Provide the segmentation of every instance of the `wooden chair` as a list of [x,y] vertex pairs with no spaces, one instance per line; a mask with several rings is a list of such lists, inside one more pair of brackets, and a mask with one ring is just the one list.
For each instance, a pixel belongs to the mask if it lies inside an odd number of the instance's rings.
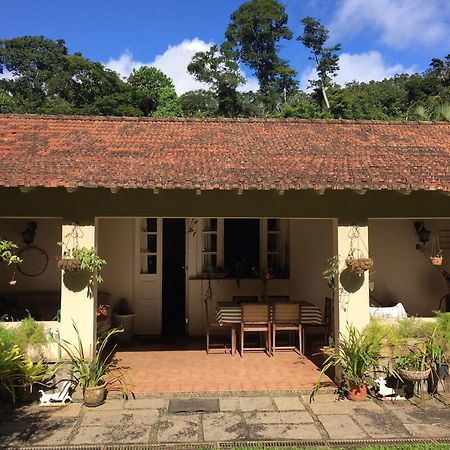
[[266,333],[266,343],[265,347],[253,348],[245,348],[248,350],[267,350],[269,355],[271,354],[270,333],[271,326],[270,321],[270,312],[268,303],[243,303],[241,306],[241,331],[240,335],[241,357],[243,357],[245,347],[244,342],[245,333],[253,332]]
[[323,338],[324,336],[324,345],[328,344],[328,340],[331,334],[331,330],[333,310],[332,303],[333,305],[332,299],[326,296],[324,307],[324,313],[320,322],[314,323],[302,323],[303,335],[303,342],[305,342],[305,328],[316,327],[323,327],[324,331]]
[[232,299],[233,304],[241,305],[243,303],[258,303],[259,299],[258,300],[258,296],[233,296]]
[[221,324],[216,320],[211,320],[209,313],[209,301],[206,298],[205,301],[206,327],[206,351],[208,355],[211,348],[227,348],[226,345],[220,344],[211,344],[210,339],[212,330],[218,330],[225,331],[230,333],[230,352],[233,347],[233,343],[232,341],[233,337],[232,332],[232,328],[231,324]]
[[271,323],[272,331],[272,354],[278,349],[292,349],[297,350],[297,347],[292,345],[284,346],[276,346],[276,335],[277,331],[285,331],[289,332],[294,331],[298,333],[298,338],[299,342],[298,351],[301,355],[303,352],[303,337],[301,321],[301,311],[299,303],[289,302],[275,302],[273,304],[272,325]]

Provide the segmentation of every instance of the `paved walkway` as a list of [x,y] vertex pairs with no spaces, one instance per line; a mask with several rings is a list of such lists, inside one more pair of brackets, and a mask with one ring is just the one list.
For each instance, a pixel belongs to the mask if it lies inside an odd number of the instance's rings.
[[169,398],[190,398],[183,396],[140,397],[135,400],[110,399],[100,407],[89,409],[77,403],[62,407],[40,408],[36,406],[18,407],[2,406],[0,420],[0,446],[19,445],[154,443],[194,443],[261,440],[312,440],[410,438],[414,437],[427,438],[450,437],[450,409],[435,399],[423,403],[420,409],[403,400],[394,403],[368,401],[361,404],[344,400],[338,401],[333,394],[320,394],[314,403],[309,403],[307,395],[281,393],[268,395],[248,394],[244,396],[204,394],[196,397],[219,399],[219,412],[201,413],[168,413]]

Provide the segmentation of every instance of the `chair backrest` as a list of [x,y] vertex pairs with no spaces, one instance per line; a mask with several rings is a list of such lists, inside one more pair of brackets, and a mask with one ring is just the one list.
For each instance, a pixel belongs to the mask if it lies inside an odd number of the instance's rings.
[[269,303],[280,302],[289,302],[289,296],[268,296],[268,299]]
[[273,305],[273,321],[276,323],[300,323],[300,318],[301,312],[299,303],[289,302],[275,302]]
[[233,303],[236,304],[240,305],[244,303],[258,303],[258,296],[233,296],[232,299]]
[[270,319],[269,318],[269,303],[242,303],[241,306],[242,319],[242,323],[268,323]]

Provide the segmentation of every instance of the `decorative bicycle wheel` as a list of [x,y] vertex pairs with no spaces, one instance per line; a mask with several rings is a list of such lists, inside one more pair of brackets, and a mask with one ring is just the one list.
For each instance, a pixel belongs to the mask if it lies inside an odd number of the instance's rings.
[[20,250],[18,254],[22,261],[17,267],[20,272],[24,275],[32,277],[38,276],[42,274],[46,270],[48,263],[48,256],[44,250],[39,247],[31,245],[28,245]]

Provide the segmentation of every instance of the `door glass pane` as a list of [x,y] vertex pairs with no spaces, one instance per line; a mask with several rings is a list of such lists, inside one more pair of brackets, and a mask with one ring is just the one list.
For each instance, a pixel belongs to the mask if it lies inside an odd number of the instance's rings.
[[146,230],[144,231],[151,232],[156,232],[157,230],[157,219],[155,218],[147,218],[146,221]]
[[141,274],[156,274],[157,270],[157,256],[155,255],[141,255]]
[[148,234],[147,237],[147,251],[151,253],[156,253],[157,251],[157,235],[155,234]]

